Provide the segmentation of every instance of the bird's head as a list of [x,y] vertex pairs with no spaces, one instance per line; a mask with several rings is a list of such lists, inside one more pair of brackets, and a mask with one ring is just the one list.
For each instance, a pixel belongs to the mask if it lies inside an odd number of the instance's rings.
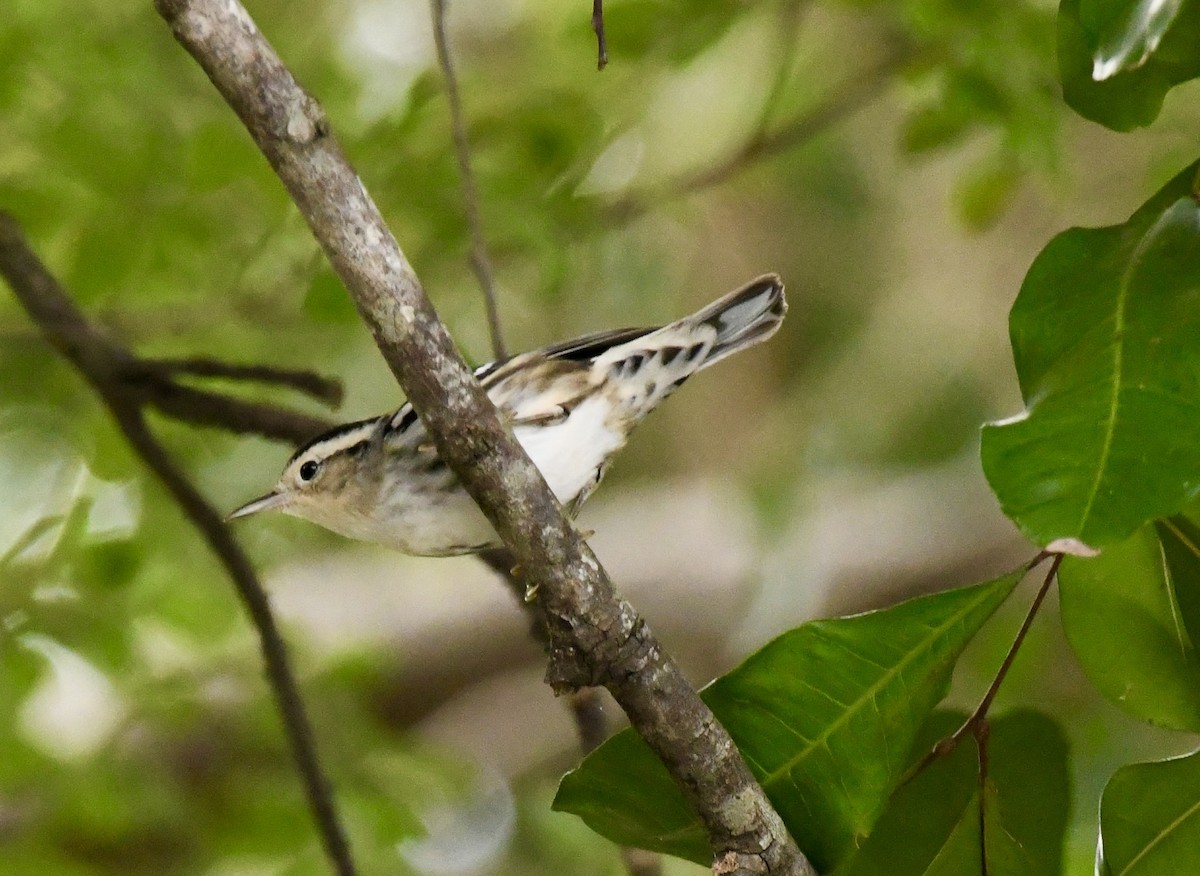
[[343,530],[342,519],[359,513],[364,458],[381,434],[382,423],[379,418],[341,426],[312,440],[297,450],[289,460],[272,491],[245,504],[228,515],[229,520],[269,510],[277,510],[290,515],[304,518],[337,531]]

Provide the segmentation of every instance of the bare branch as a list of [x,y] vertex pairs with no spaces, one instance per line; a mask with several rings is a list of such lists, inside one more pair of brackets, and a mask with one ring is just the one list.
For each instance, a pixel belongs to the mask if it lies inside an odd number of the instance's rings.
[[444,76],[451,118],[452,137],[454,142],[471,242],[470,263],[480,285],[485,302],[494,355],[497,361],[506,360],[508,355],[503,339],[496,297],[494,274],[484,237],[476,184],[471,164],[460,94],[447,38],[445,21],[447,0],[431,0],[433,31],[438,60]]
[[288,741],[328,857],[339,876],[353,876],[356,872],[345,831],[337,815],[331,786],[320,765],[312,729],[290,665],[285,643],[275,623],[268,599],[246,555],[232,537],[221,516],[198,492],[148,431],[138,409],[106,399],[127,439],[172,495],[224,565],[258,633],[267,676],[281,713]]
[[255,434],[270,439],[298,445],[331,428],[335,424],[327,419],[300,412],[236,398],[191,387],[163,379],[148,379],[136,373],[126,378],[130,392],[136,394],[142,402],[175,419],[196,425],[214,427],[240,434]]
[[28,245],[16,220],[7,213],[0,211],[0,270],[17,298],[41,331],[44,338],[87,377],[93,383],[114,381],[122,371],[135,363],[134,357],[116,342],[90,324]]
[[597,70],[604,70],[608,62],[603,4],[603,0],[593,0],[593,9],[591,21],[592,28],[596,35],[598,51]]
[[269,681],[282,716],[285,732],[327,853],[339,876],[353,876],[355,871],[343,829],[336,814],[331,787],[320,766],[311,729],[289,662],[285,645],[274,620],[267,597],[249,561],[216,512],[189,481],[147,429],[140,407],[145,400],[127,383],[123,369],[131,357],[88,324],[66,293],[28,246],[15,220],[0,212],[0,272],[51,343],[67,357],[100,394],[129,443],[166,488],[223,564],[257,631]]
[[148,369],[172,377],[178,375],[205,378],[217,378],[237,381],[254,382],[294,389],[335,408],[340,405],[344,397],[344,390],[340,381],[308,370],[279,368],[265,365],[232,364],[208,357],[190,357],[177,359],[144,359],[139,363]]
[[237,0],[156,0],[156,5],[180,41],[235,110],[295,200],[440,452],[513,552],[547,615],[551,656],[547,680],[558,692],[601,683],[609,688],[635,728],[659,756],[705,825],[714,854],[730,872],[814,874],[727,734],[629,603],[617,596],[605,571],[568,521],[539,472],[500,421],[497,412],[467,368],[357,174],[350,167],[320,107],[296,82]]

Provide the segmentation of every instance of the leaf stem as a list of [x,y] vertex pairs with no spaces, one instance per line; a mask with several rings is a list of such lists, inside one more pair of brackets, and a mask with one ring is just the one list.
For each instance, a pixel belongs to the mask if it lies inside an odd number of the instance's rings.
[[990,726],[985,716],[975,724],[973,730],[973,735],[976,741],[978,764],[979,817],[981,876],[988,876],[987,844],[986,839],[986,788],[988,777],[988,743],[990,736]]
[[[913,767],[896,787],[902,787],[908,784],[936,760],[949,756],[969,733],[978,741],[987,737],[987,715],[1020,649],[1054,579],[1063,558],[1063,554],[1042,551],[1026,564],[1026,574],[1048,558],[1052,560],[1043,580],[1009,649],[990,685],[974,711],[952,735],[941,740]],[[986,779],[986,745],[980,742],[980,768],[981,782]]]

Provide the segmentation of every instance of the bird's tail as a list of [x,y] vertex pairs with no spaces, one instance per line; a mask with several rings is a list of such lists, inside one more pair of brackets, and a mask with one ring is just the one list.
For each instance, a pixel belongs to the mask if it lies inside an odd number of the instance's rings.
[[787,309],[782,280],[777,274],[767,274],[752,281],[745,286],[724,296],[698,312],[680,322],[691,326],[708,325],[716,329],[716,337],[700,367],[707,367],[745,347],[764,341],[773,335],[780,326]]
[[780,277],[770,274],[759,278],[691,315],[652,331],[636,334],[632,339],[609,348],[593,360],[593,372],[597,380],[610,380],[620,404],[632,424],[644,416],[696,372],[746,347],[767,339],[778,329],[787,307]]

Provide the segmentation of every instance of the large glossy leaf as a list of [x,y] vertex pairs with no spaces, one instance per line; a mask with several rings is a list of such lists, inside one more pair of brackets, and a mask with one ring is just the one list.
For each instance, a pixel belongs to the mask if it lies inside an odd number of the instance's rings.
[[1135,716],[1172,728],[1200,730],[1200,659],[1181,617],[1172,582],[1172,571],[1155,527],[1149,524],[1127,541],[1092,559],[1066,558],[1059,573],[1063,625],[1071,645],[1089,678],[1108,699]]
[[1005,511],[1031,539],[1042,545],[1081,543],[1098,549],[1121,541],[1148,520],[1176,513],[1200,488],[1200,206],[1191,195],[1194,166],[1175,178],[1125,224],[1101,229],[1071,229],[1053,239],[1032,264],[1010,316],[1010,334],[1026,411],[1016,417],[984,428],[982,465]]
[[1195,872],[1200,858],[1200,751],[1187,756],[1160,762],[1129,765],[1117,771],[1106,786],[1101,801],[1100,824],[1101,839],[1097,857],[1097,876],[1171,876]]
[[1174,0],[1063,0],[1058,11],[1058,42],[1059,65],[1065,99],[1079,114],[1116,130],[1126,130],[1150,124],[1157,116],[1167,92],[1174,86],[1200,75],[1200,54],[1195,48],[1200,25],[1200,4]]
[[[1054,876],[1060,872],[1069,804],[1066,740],[1057,724],[1049,717],[1023,709],[992,721],[989,748],[989,780],[984,793],[988,875]],[[979,810],[978,754],[974,739],[968,736],[950,756],[936,762],[894,794],[870,836],[847,865],[837,871],[838,876],[930,876],[936,874],[967,876],[981,873]],[[926,748],[961,725],[966,715],[942,712],[934,715],[924,733]]]
[[[869,832],[906,765],[916,736],[928,713],[945,694],[951,671],[962,650],[1022,576],[1016,572],[991,582],[909,601],[893,608],[849,618],[808,623],[777,638],[701,693],[729,732],[799,844],[822,872],[838,864]],[[579,815],[596,831],[618,842],[709,863],[712,856],[701,827],[663,767],[641,741],[628,729],[609,740],[562,780],[554,807]]]
[[1121,72],[1138,68],[1150,58],[1177,17],[1183,5],[1183,0],[1080,0],[1080,20],[1097,33],[1097,44],[1093,53],[1093,80],[1103,81]]

